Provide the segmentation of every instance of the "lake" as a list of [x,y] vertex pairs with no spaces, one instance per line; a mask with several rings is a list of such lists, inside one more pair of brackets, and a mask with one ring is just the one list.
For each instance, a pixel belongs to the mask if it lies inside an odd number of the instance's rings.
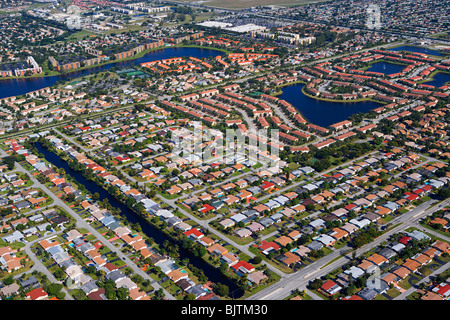
[[312,98],[306,95],[302,92],[303,84],[298,84],[281,88],[283,93],[277,97],[283,99],[292,104],[302,115],[307,120],[312,123],[323,127],[327,127],[332,124],[348,119],[351,115],[359,113],[366,113],[373,109],[381,106],[381,104],[372,101],[352,102],[330,102]]
[[395,47],[397,48],[386,49],[389,51],[407,51],[412,52],[423,53],[429,55],[440,56],[444,56],[443,54],[436,50],[429,49],[424,47],[415,46],[403,45],[405,46]]
[[423,84],[432,85],[436,87],[440,87],[444,85],[448,82],[450,82],[450,74],[447,73],[437,72],[433,77],[431,81],[428,81]]
[[128,67],[141,64],[140,63],[176,57],[182,57],[191,56],[200,59],[210,57],[214,57],[223,54],[221,51],[210,49],[187,47],[168,47],[149,52],[139,58],[131,60],[114,62],[107,64],[90,68],[54,76],[47,76],[31,78],[7,79],[0,79],[0,99],[7,97],[20,95],[53,85],[59,81],[65,81],[107,70],[113,67]]
[[397,73],[402,71],[406,66],[404,65],[395,64],[383,61],[373,63],[367,71],[378,72],[386,74],[392,74]]
[[[35,142],[35,146],[39,152],[43,154],[46,160],[58,168],[64,168],[65,172],[71,176],[93,194],[97,192],[100,195],[99,202],[106,198],[113,207],[119,208],[121,212],[132,225],[138,223],[141,227],[144,234],[151,238],[157,243],[162,245],[165,240],[173,242],[171,238],[149,223],[142,217],[131,210],[125,205],[110,195],[106,190],[99,186],[94,182],[85,178],[82,173],[71,169],[66,161],[64,161],[58,156],[44,147],[39,142]],[[182,260],[188,258],[190,263],[204,272],[204,273],[212,282],[225,284],[229,287],[230,297],[239,298],[243,295],[243,291],[231,280],[222,275],[220,271],[207,263],[200,258],[193,256],[193,254],[187,250],[183,249],[180,244],[179,249],[180,256],[179,259]]]

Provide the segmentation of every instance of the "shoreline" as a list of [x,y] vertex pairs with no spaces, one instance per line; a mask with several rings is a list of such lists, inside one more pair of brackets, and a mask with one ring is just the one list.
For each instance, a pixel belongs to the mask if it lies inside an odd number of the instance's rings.
[[[345,103],[352,103],[369,101],[381,104],[381,105],[385,105],[386,103],[368,98],[362,98],[346,100],[324,98],[316,96],[311,95],[311,94],[306,92],[304,88],[306,87],[304,85],[301,90],[303,94],[310,98],[314,99],[328,102]],[[305,85],[307,83],[303,81],[296,81],[291,83],[283,85],[278,86],[275,88],[280,89],[280,90],[273,94],[270,95],[274,96],[278,96],[282,94],[282,88],[284,87],[291,86],[299,84],[301,84]]]
[[[431,72],[428,77],[424,79],[417,82],[419,84],[425,84],[434,80],[434,76],[438,74],[439,73],[450,75],[450,73],[449,71],[439,70],[435,70]],[[443,85],[445,85],[450,84],[450,78],[448,82],[447,80]]]
[[[282,88],[290,86],[294,86],[299,84],[303,84],[301,91],[304,95],[310,98],[327,102],[344,103],[370,102],[378,103],[381,107],[389,103],[385,102],[379,101],[369,98],[363,98],[348,100],[344,100],[330,99],[318,97],[305,92],[305,88],[306,82],[300,80],[294,82],[277,86],[278,91],[270,95],[273,96],[279,96],[283,93]],[[297,111],[308,123],[316,124],[310,120],[295,106],[291,102],[291,104]],[[365,115],[373,111],[373,108],[368,112],[361,113]],[[345,119],[348,120],[348,118]]]
[[173,45],[169,46],[164,46],[156,48],[150,49],[145,50],[134,55],[134,56],[122,59],[110,60],[97,64],[86,66],[71,70],[67,72],[61,72],[50,70],[48,75],[42,73],[29,76],[24,76],[0,77],[0,83],[4,80],[27,79],[52,77],[57,76],[62,76],[69,75],[78,71],[82,71],[90,69],[97,67],[101,67],[112,63],[116,63],[130,61],[138,59],[151,52],[159,50],[164,50],[168,48],[196,48],[200,49],[215,50],[227,54],[230,52],[224,49],[212,47],[193,45]]

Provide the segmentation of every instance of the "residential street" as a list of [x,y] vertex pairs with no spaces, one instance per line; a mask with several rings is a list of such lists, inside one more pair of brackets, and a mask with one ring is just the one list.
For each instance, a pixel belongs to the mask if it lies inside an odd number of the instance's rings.
[[[75,212],[45,186],[39,182],[36,178],[29,174],[20,164],[16,162],[16,169],[21,172],[26,173],[34,183],[34,187],[42,189],[47,195],[51,197],[54,201],[53,205],[57,205],[72,216],[76,221],[78,227],[85,228],[92,234],[108,248],[113,252],[115,252],[119,258],[123,260],[135,273],[142,276],[145,280],[149,280],[156,291],[162,287],[155,281],[146,273],[136,266],[137,265],[133,262],[124,254],[121,251],[108,241],[96,230],[88,223],[84,220]],[[167,299],[171,300],[175,299],[170,293],[163,289]]]
[[[292,291],[296,289],[304,290],[311,279],[320,277],[336,269],[346,263],[351,259],[351,252],[340,259],[332,261],[341,255],[341,252],[352,248],[346,246],[338,250],[336,250],[312,264],[301,269],[293,274],[287,275],[277,283],[251,296],[248,300],[277,300],[284,299]],[[396,218],[391,221],[392,225],[396,226],[373,241],[356,250],[356,256],[359,256],[369,250],[377,246],[388,239],[390,235],[400,232],[411,226],[415,226],[420,219],[439,210],[439,206],[435,206],[429,209],[426,209],[436,201],[430,200],[418,206],[412,210]],[[443,206],[450,204],[450,198],[442,202]]]

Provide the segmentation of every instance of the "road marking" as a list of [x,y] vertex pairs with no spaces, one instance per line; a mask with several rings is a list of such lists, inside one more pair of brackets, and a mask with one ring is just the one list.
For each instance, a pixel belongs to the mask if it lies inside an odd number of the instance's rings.
[[261,300],[263,300],[268,297],[283,289],[284,288],[279,288],[266,295],[261,298]]
[[305,275],[304,278],[305,279],[311,275],[319,271],[319,269],[318,269],[314,271],[309,273],[310,274]]

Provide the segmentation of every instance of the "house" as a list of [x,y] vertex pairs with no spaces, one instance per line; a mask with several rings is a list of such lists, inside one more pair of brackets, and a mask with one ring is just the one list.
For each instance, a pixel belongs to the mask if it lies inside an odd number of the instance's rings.
[[373,300],[376,296],[378,294],[377,291],[371,288],[365,287],[356,294],[365,300]]
[[267,242],[266,240],[262,240],[261,245],[257,246],[261,251],[263,254],[267,255],[271,252],[275,252],[279,250],[280,248],[280,246],[276,243],[273,241]]
[[221,245],[217,243],[214,243],[214,244],[208,247],[207,250],[210,254],[214,254],[220,256],[226,253],[228,253],[228,250],[224,247]]
[[370,261],[366,259],[363,259],[360,264],[357,265],[357,267],[363,270],[368,274],[374,273],[376,270],[377,266]]
[[407,277],[411,272],[410,270],[405,267],[401,266],[396,270],[392,272],[401,279],[403,279]]
[[446,253],[450,253],[450,246],[449,244],[445,242],[440,240],[436,240],[432,245],[432,247],[438,250],[443,253],[448,252]]
[[285,253],[280,260],[285,265],[289,267],[293,265],[294,265],[300,261],[300,257],[297,255],[289,251]]
[[231,267],[238,273],[244,274],[251,273],[256,270],[255,269],[252,265],[245,261],[242,260],[240,261]]
[[283,235],[273,241],[277,242],[276,243],[283,247],[285,247],[285,246],[293,241],[294,240],[289,237]]
[[388,286],[389,285],[392,283],[396,283],[396,282],[401,279],[396,275],[392,273],[388,272],[386,273],[385,273],[380,276],[381,280],[385,282]]
[[294,252],[296,254],[300,256],[301,257],[306,256],[311,250],[311,249],[305,246],[300,245]]
[[432,260],[432,258],[427,255],[423,253],[420,253],[416,255],[411,258],[413,259],[422,265],[424,265],[430,263]]
[[264,230],[264,226],[259,223],[254,221],[255,222],[253,222],[248,226],[246,227],[254,233],[260,231]]
[[356,279],[365,274],[364,270],[361,269],[361,268],[354,266],[353,266],[343,272],[346,273],[344,274],[351,275],[353,279]]
[[353,224],[359,228],[363,228],[371,223],[370,220],[369,220],[365,218],[361,218],[357,219],[351,219],[349,222]]
[[394,245],[390,248],[393,250],[398,253],[404,249],[405,247],[405,245],[401,243],[398,243]]
[[31,290],[30,292],[26,293],[26,300],[48,300],[48,296],[47,292],[44,291],[42,287]]
[[193,228],[189,230],[183,233],[183,234],[189,238],[194,239],[192,240],[197,240],[201,239],[204,235],[204,234],[195,228]]
[[306,247],[310,249],[311,251],[314,250],[319,250],[323,247],[323,243],[322,243],[318,241],[312,241],[312,242],[306,245]]
[[235,255],[231,253],[227,252],[228,253],[224,253],[221,257],[220,260],[224,262],[229,266],[231,267],[232,266],[239,262],[239,258]]
[[309,225],[310,226],[315,229],[320,229],[324,227],[325,225],[325,221],[323,219],[317,218],[319,219],[316,219],[310,222]]
[[324,246],[331,246],[335,243],[336,239],[331,236],[326,234],[321,234],[316,240],[324,244]]
[[237,229],[234,233],[238,236],[242,238],[244,238],[249,237],[252,233],[253,232],[248,229],[244,228],[238,230]]
[[9,285],[3,286],[5,287],[0,288],[0,294],[5,297],[8,297],[14,294],[18,293],[20,288],[18,284],[14,282],[15,283],[13,283]]
[[13,233],[3,237],[2,238],[3,241],[10,243],[16,242],[20,242],[24,240],[24,235],[19,231],[14,231]]
[[349,234],[351,234],[357,231],[359,228],[355,225],[349,222],[347,222],[338,229],[340,229],[347,232]]
[[448,298],[450,295],[450,284],[442,284],[432,290],[434,291],[441,296],[448,299]]
[[388,262],[388,259],[381,255],[376,253],[374,253],[369,257],[365,259],[367,260],[378,266],[384,265],[383,264]]
[[231,220],[233,219],[227,218],[218,223],[225,228],[232,227],[234,224],[235,226],[235,221]]
[[262,282],[268,279],[268,277],[261,271],[256,271],[247,275],[247,279],[251,282],[257,285],[258,285]]
[[331,280],[327,280],[320,288],[320,290],[330,296],[331,296],[337,293],[341,290],[342,290],[342,287],[338,285],[338,284]]

